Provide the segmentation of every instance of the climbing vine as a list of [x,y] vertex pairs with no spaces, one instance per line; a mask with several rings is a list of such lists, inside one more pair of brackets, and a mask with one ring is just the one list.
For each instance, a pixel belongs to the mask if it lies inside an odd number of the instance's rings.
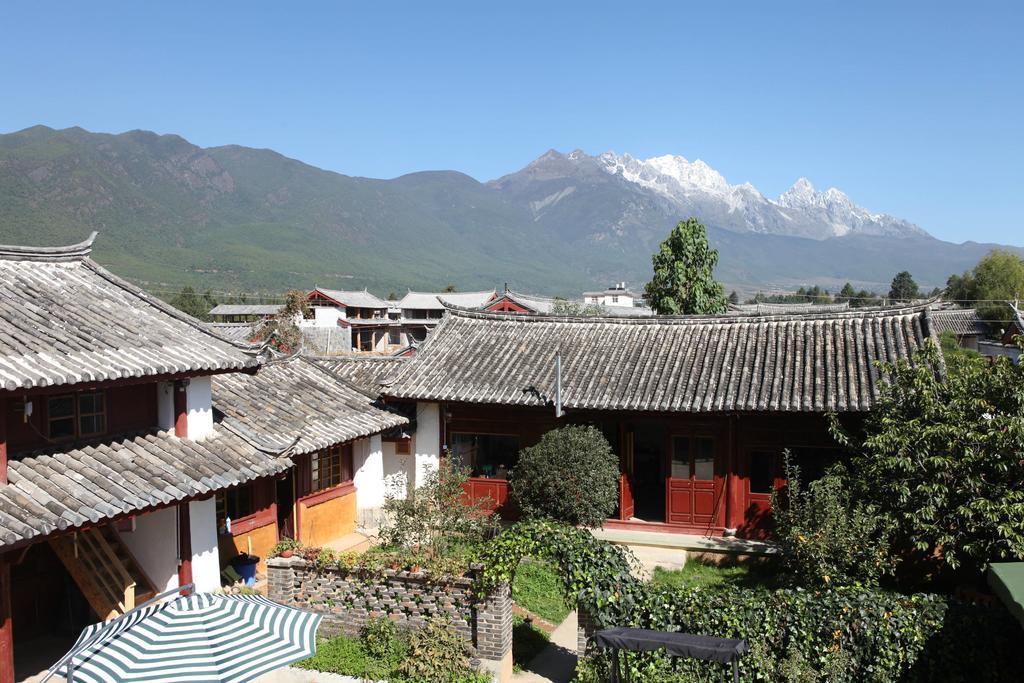
[[608,605],[620,602],[627,597],[635,580],[631,572],[639,563],[628,549],[595,538],[589,531],[544,520],[530,520],[515,524],[484,546],[478,559],[483,567],[480,577],[480,590],[482,595],[489,593],[495,586],[505,583],[511,584],[520,561],[526,556],[551,562],[556,566],[562,580],[563,596],[569,605],[582,604],[595,614],[602,612]]

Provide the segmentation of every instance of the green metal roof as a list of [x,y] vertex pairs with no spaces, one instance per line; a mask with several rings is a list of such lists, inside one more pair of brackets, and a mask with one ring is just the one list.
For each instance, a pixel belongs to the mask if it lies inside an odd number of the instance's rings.
[[988,573],[988,583],[1010,612],[1024,625],[1024,562],[991,563]]

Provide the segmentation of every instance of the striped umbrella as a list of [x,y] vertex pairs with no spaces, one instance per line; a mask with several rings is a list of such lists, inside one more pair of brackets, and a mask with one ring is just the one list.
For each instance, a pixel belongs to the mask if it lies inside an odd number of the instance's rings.
[[[94,625],[84,629],[72,651],[72,681],[84,683],[105,683],[113,681],[179,681],[223,683],[249,681],[262,674],[315,654],[315,635],[322,616],[275,603],[258,595],[221,595],[196,593],[168,601],[143,607],[114,621]],[[67,679],[67,662],[54,673]]]

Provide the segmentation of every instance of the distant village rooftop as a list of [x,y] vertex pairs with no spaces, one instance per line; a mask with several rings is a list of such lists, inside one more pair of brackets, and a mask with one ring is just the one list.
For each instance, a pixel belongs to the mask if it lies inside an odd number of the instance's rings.
[[911,353],[936,335],[927,306],[781,316],[579,317],[503,314],[451,310],[413,359],[386,382],[383,395],[401,399],[550,406],[555,394],[555,353],[562,354],[561,395],[564,408],[680,412],[740,411],[864,411],[872,406],[879,393],[879,372],[874,362],[911,358]]
[[445,309],[445,304],[467,308],[475,308],[483,305],[495,297],[495,290],[467,292],[439,292],[433,293],[409,291],[394,306],[404,310],[441,310]]
[[366,290],[338,290],[315,287],[311,295],[319,294],[332,301],[345,307],[360,308],[385,309],[391,305],[388,302],[370,293]]
[[0,337],[0,390],[10,390],[201,371],[216,372],[254,367],[258,362],[253,345],[233,343],[208,331],[199,322],[105,270],[89,258],[96,233],[84,242],[66,247],[0,246],[0,275],[6,285],[0,293],[0,314],[6,325]]

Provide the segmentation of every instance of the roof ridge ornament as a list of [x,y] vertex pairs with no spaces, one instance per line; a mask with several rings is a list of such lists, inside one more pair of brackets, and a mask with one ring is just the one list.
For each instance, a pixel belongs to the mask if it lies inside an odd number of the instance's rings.
[[90,256],[93,244],[98,235],[98,231],[93,231],[85,240],[76,244],[56,247],[48,247],[13,245],[0,245],[0,259],[13,260],[40,261],[71,261],[84,259]]

